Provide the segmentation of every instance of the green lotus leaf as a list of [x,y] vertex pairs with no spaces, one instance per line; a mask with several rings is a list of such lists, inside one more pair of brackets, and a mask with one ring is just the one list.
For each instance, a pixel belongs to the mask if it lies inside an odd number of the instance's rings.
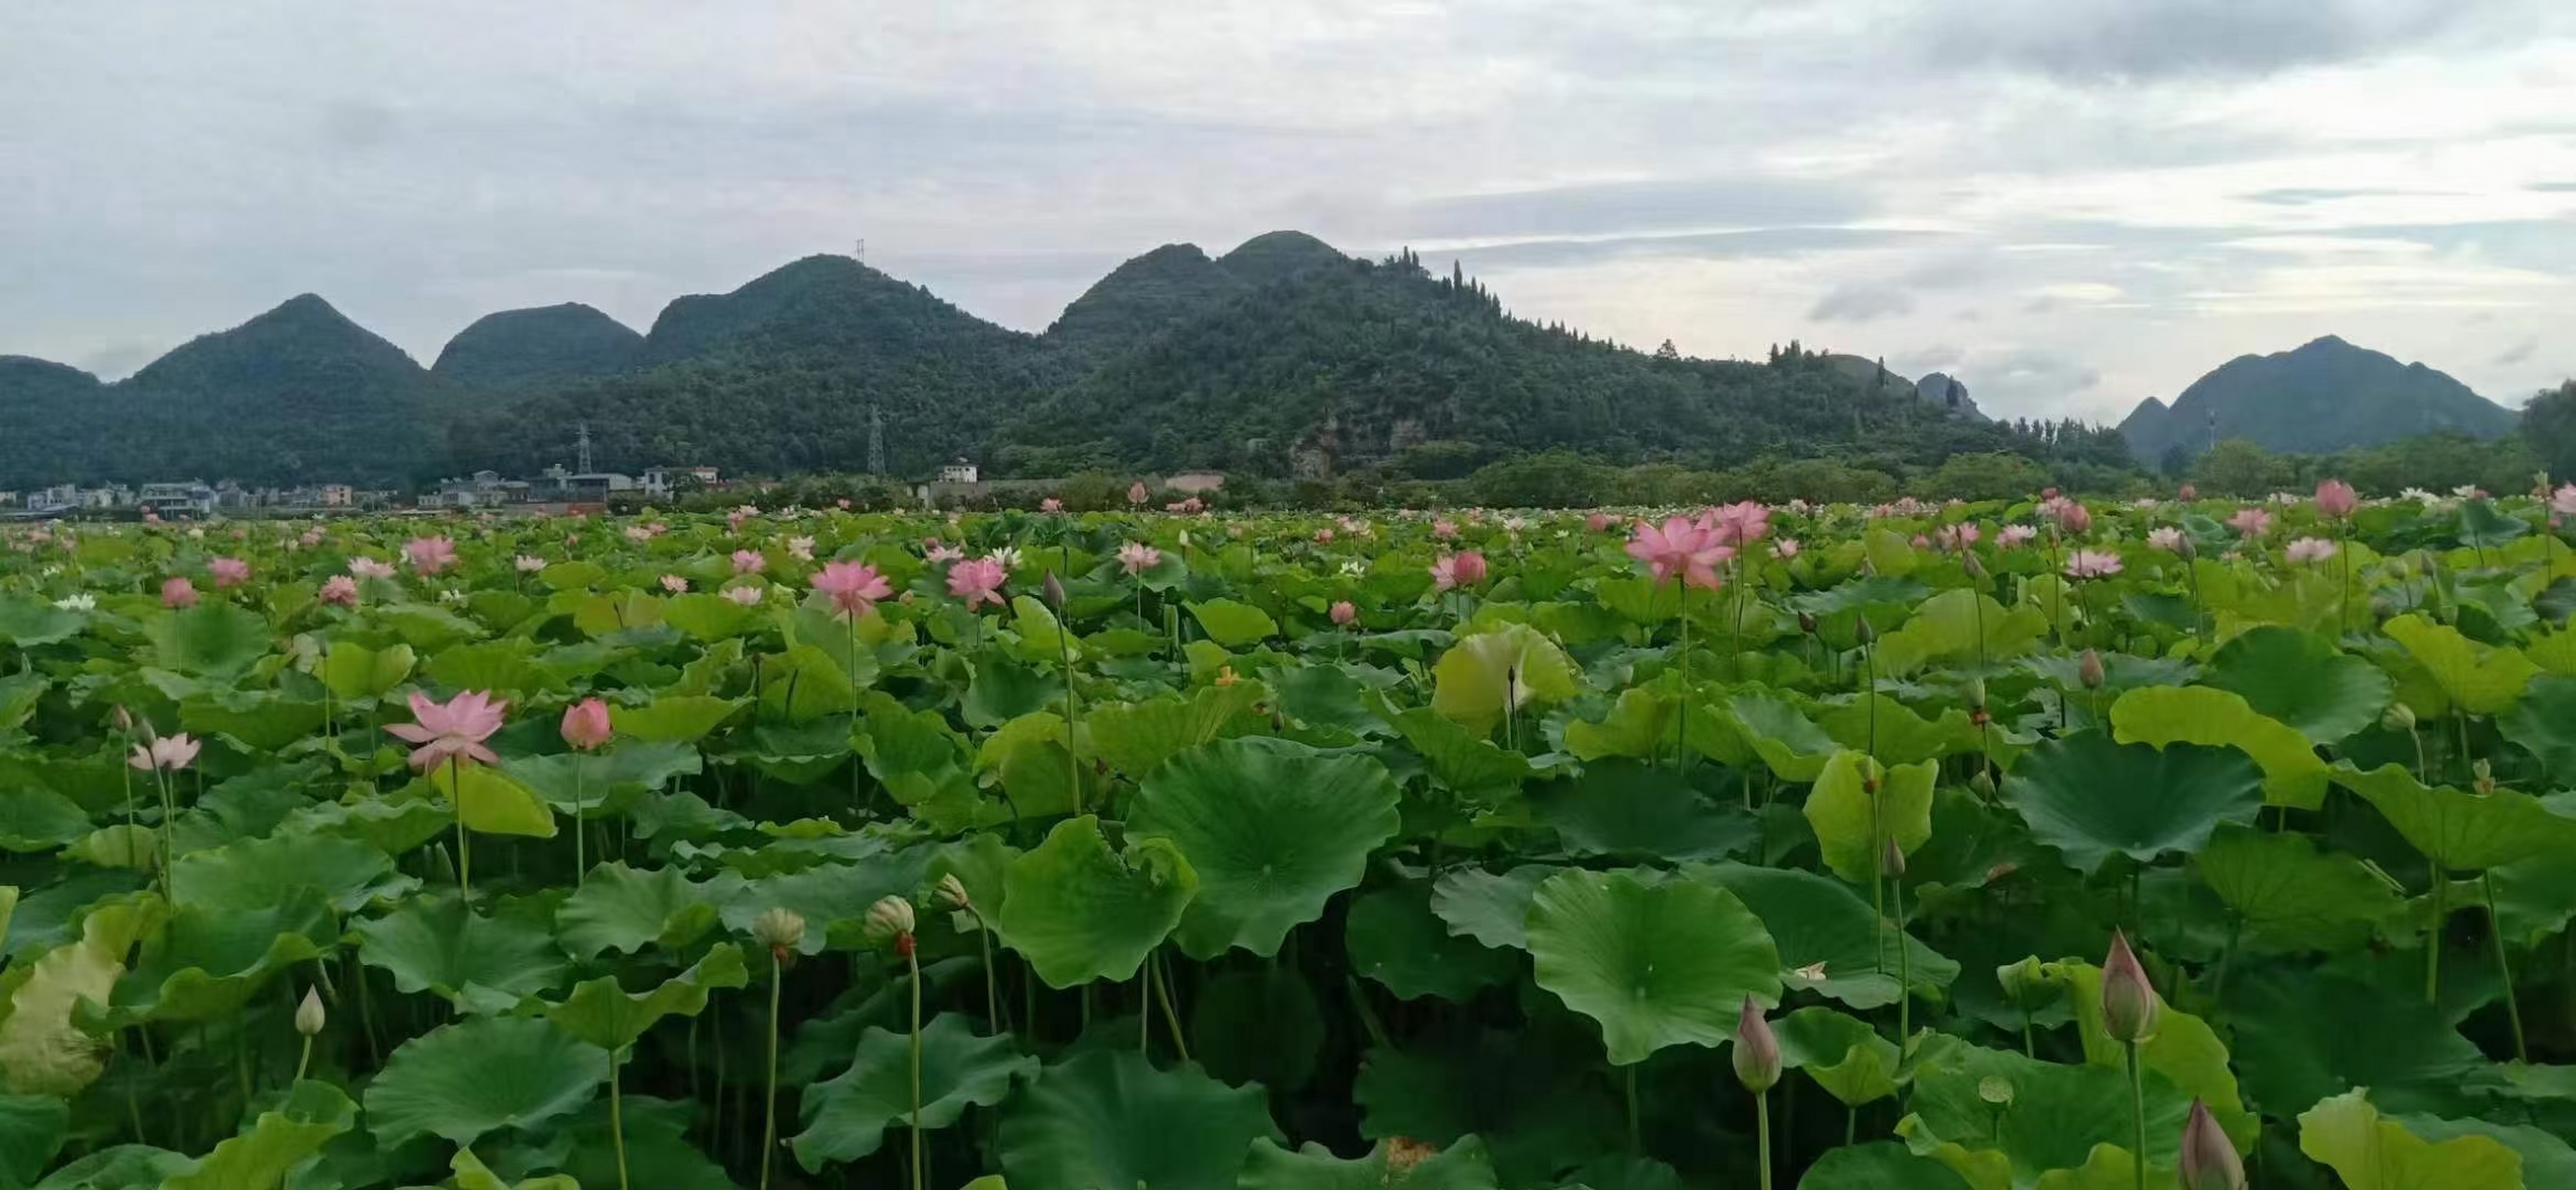
[[1479,989],[1508,981],[1517,973],[1517,963],[1507,954],[1450,934],[1442,920],[1431,911],[1429,886],[1416,882],[1367,892],[1352,903],[1345,924],[1346,949],[1353,971],[1383,985],[1400,998],[1413,999],[1431,995],[1458,1002],[1472,999]]
[[38,600],[14,595],[0,595],[0,642],[12,643],[23,650],[58,643],[78,635],[88,623],[87,615]]
[[1880,1037],[1867,1022],[1828,1007],[1801,1008],[1772,1022],[1786,1069],[1803,1069],[1842,1104],[1854,1107],[1896,1094],[1900,1055],[1896,1044]]
[[[0,885],[0,939],[9,937],[10,929],[20,897],[20,891],[15,885]],[[5,956],[10,948],[0,947],[0,956]]]
[[1506,801],[1534,774],[1528,758],[1518,752],[1506,750],[1426,708],[1418,707],[1390,715],[1388,722],[1422,758],[1435,779],[1469,803],[1491,805]]
[[2311,810],[2321,805],[2327,784],[2326,767],[2307,738],[2286,725],[2257,714],[2240,695],[2211,687],[2156,686],[2136,688],[2121,695],[2110,710],[2115,738],[2122,744],[2144,743],[2160,748],[2179,742],[2242,750],[2265,772],[2265,802]]
[[758,607],[746,607],[719,593],[704,591],[677,595],[663,601],[663,621],[691,638],[702,641],[712,641],[739,635],[758,621],[764,614]]
[[59,1167],[42,1181],[33,1184],[40,1190],[157,1190],[167,1178],[187,1171],[196,1163],[184,1154],[138,1144],[122,1144],[102,1149]]
[[634,953],[651,944],[670,952],[686,946],[717,925],[717,909],[677,868],[637,869],[616,861],[596,867],[557,910],[556,931],[567,952],[585,961],[604,952]]
[[1566,750],[1585,762],[1616,756],[1651,760],[1664,753],[1677,728],[1678,701],[1645,687],[1634,687],[1621,691],[1609,714],[1597,723],[1578,719],[1567,723],[1564,736]]
[[384,697],[410,677],[417,663],[417,655],[409,645],[396,643],[377,650],[346,641],[331,643],[323,655],[320,675],[326,687],[342,701]]
[[2364,658],[2344,654],[2323,638],[2295,628],[2264,624],[2234,636],[2210,660],[2207,684],[2240,695],[2257,714],[2288,725],[2316,744],[2334,744],[2375,723],[2392,699],[2393,685],[2387,674]]
[[[856,1161],[877,1151],[889,1129],[909,1126],[912,1100],[911,1041],[907,1034],[871,1027],[862,1035],[846,1071],[808,1087],[801,1099],[803,1131],[790,1141],[800,1164],[809,1172],[819,1172],[827,1163]],[[1016,1085],[1038,1074],[1038,1060],[1020,1052],[1012,1036],[980,1037],[967,1016],[951,1012],[930,1019],[921,1032],[921,1127],[926,1131],[946,1128],[958,1121],[969,1106],[991,1106],[1002,1102]]]
[[81,840],[93,829],[89,816],[73,801],[51,790],[39,787],[25,787],[0,794],[0,851],[21,852],[46,852]]
[[1134,703],[1108,703],[1088,709],[1083,716],[1093,754],[1130,776],[1141,779],[1171,757],[1218,738],[1222,734],[1239,734],[1240,729],[1228,730],[1261,699],[1262,689],[1257,683],[1240,682],[1232,686],[1203,686],[1184,696],[1167,696]]
[[972,728],[988,729],[1033,713],[1063,707],[1064,689],[1061,679],[1051,668],[1045,672],[1013,661],[998,653],[989,653],[974,659],[973,675],[959,709],[966,723]]
[[1438,1153],[1408,1165],[1391,1166],[1388,1141],[1379,1141],[1366,1156],[1354,1159],[1339,1159],[1312,1141],[1291,1152],[1265,1137],[1254,1140],[1237,1184],[1240,1190],[1498,1190],[1499,1185],[1489,1157],[1478,1139],[1469,1135]]
[[162,1190],[281,1190],[291,1172],[331,1140],[356,1126],[356,1106],[335,1086],[308,1080],[295,1083],[277,1109],[262,1112],[243,1133],[220,1142],[205,1158],[161,1183]]
[[1154,1187],[1163,1190],[1232,1190],[1254,1139],[1276,1135],[1261,1087],[1229,1088],[1190,1067],[1163,1073],[1130,1049],[1090,1052],[1048,1069],[1002,1113],[998,1155],[1016,1190],[1092,1190],[1099,1187]]
[[1118,982],[1132,978],[1147,954],[1175,929],[1198,888],[1198,877],[1179,849],[1166,838],[1132,841],[1123,854],[1112,851],[1092,815],[1059,822],[1039,847],[1014,858],[1005,876],[1005,900],[997,925],[1004,940],[1024,957],[1049,987],[1066,988],[1103,978]]
[[[2257,1121],[2245,1108],[2234,1074],[2230,1071],[2228,1050],[2207,1021],[2166,1004],[2160,1011],[2156,1034],[2138,1046],[2139,1059],[2146,1069],[2162,1075],[2184,1094],[2205,1101],[2222,1127],[2244,1148],[2253,1142]],[[2110,1038],[2101,1018],[2101,969],[2091,964],[2070,959],[2041,965],[2042,978],[2067,988],[2067,1001],[2074,1009],[2087,1064],[2125,1070],[2126,1047]]]
[[2230,978],[2225,991],[2225,1021],[2230,1025],[2235,1062],[2245,1092],[2272,1114],[2288,1113],[2361,1086],[2374,1089],[2382,1099],[2408,1106],[2453,1102],[2459,1080],[2486,1061],[2483,1054],[2440,1013],[2428,1009],[2420,995],[2420,960],[2407,965],[2414,977],[2403,992],[2388,990],[2334,972],[2262,967]]
[[1912,1153],[1903,1145],[1892,1142],[1874,1142],[1828,1149],[1800,1179],[1796,1190],[1975,1190],[1965,1179],[1937,1161]]
[[153,621],[150,630],[155,661],[162,668],[184,675],[222,679],[237,677],[269,653],[275,636],[265,618],[229,602],[210,600],[195,607],[168,613]]
[[609,578],[609,572],[597,563],[584,560],[573,560],[550,564],[538,573],[539,580],[554,591],[571,591],[592,588]]
[[720,698],[702,695],[673,695],[658,697],[645,707],[613,706],[611,710],[613,724],[618,736],[650,741],[693,744],[709,735],[743,708],[747,700]]
[[1714,804],[1697,791],[1677,768],[1651,768],[1634,760],[1614,759],[1589,764],[1580,775],[1545,783],[1528,791],[1531,807],[1541,821],[1556,831],[1570,855],[1673,859],[1712,859],[1748,852],[1761,841],[1759,826],[1751,812],[1732,802]]
[[1902,703],[1883,694],[1872,693],[1832,707],[1818,716],[1817,723],[1844,748],[1862,751],[1886,764],[1911,764],[1953,754],[1978,752],[1984,744],[1968,712],[1957,707],[1945,708],[1937,718],[1926,719]]
[[528,757],[505,757],[500,771],[533,792],[555,811],[571,815],[578,805],[584,818],[600,817],[640,793],[666,788],[675,777],[696,775],[703,771],[703,759],[695,748],[683,743],[630,740],[598,752],[578,752]]
[[1289,741],[1259,736],[1217,741],[1174,758],[1143,782],[1127,822],[1131,845],[1161,838],[1177,849],[1196,876],[1197,890],[1174,936],[1186,954],[1206,960],[1234,947],[1272,956],[1291,927],[1320,918],[1331,895],[1358,885],[1370,852],[1396,835],[1398,788],[1379,761],[1363,756],[1332,756]]
[[1797,976],[1792,984],[1863,1010],[1895,1003],[1900,993],[1900,977],[1909,962],[1915,994],[1936,1000],[1961,972],[1958,964],[1896,928],[1844,884],[1813,872],[1730,863],[1692,869],[1691,876],[1730,891],[1755,913],[1774,942],[1782,969],[1824,967],[1820,980]]
[[452,829],[453,819],[448,808],[429,798],[364,797],[345,802],[312,803],[296,811],[289,820],[296,829],[318,835],[357,841],[389,856],[403,854]]
[[1255,1081],[1276,1092],[1292,1093],[1305,1087],[1314,1075],[1327,1036],[1321,1005],[1306,980],[1292,970],[1277,968],[1223,972],[1202,985],[1192,999],[1190,1051],[1210,1074],[1233,1086]]
[[2089,874],[2115,852],[2147,864],[2168,851],[2197,852],[2222,821],[2249,822],[2261,808],[2262,775],[2242,752],[2184,743],[2160,749],[2146,744],[2119,745],[2100,732],[2088,731],[2039,745],[2015,767],[2002,788],[2003,799],[2021,814],[2038,840],[2060,850],[2069,866]]
[[1836,752],[1820,771],[1802,810],[1831,870],[1847,881],[1866,884],[1877,877],[1885,842],[1892,839],[1908,855],[1929,841],[1936,766],[1929,762],[1887,768],[1860,751]]
[[[625,590],[614,594],[573,599],[570,604],[575,626],[589,636],[600,637],[661,624],[664,605],[662,598],[637,590]],[[565,605],[559,596],[554,606],[560,610]]]
[[785,908],[802,916],[809,924],[798,952],[820,954],[827,946],[848,949],[873,947],[883,943],[867,936],[865,918],[872,904],[886,896],[914,897],[929,882],[927,872],[935,853],[929,848],[907,848],[896,852],[867,854],[866,862],[829,864],[739,884],[722,875],[702,885],[706,896],[719,900],[719,913],[728,930],[748,934],[759,914],[773,908]]
[[2379,924],[2395,919],[2404,904],[2398,894],[2351,855],[2320,850],[2307,836],[2263,831],[2232,824],[2220,826],[2194,861],[2202,880],[2243,919],[2246,945],[2275,950],[2340,949],[2366,942]]
[[69,1103],[49,1096],[0,1095],[0,1186],[21,1187],[33,1185],[44,1173],[65,1141],[69,1124]]
[[397,603],[379,609],[375,615],[417,649],[426,653],[435,653],[456,642],[479,638],[488,634],[481,625],[438,606],[420,603]]
[[513,1009],[521,998],[549,990],[566,972],[567,964],[548,930],[512,915],[479,916],[457,897],[444,895],[410,900],[389,915],[353,923],[362,963],[390,972],[399,990],[408,993],[427,991],[446,998],[465,1012],[501,1012]]
[[1546,865],[1524,865],[1499,874],[1472,868],[1460,868],[1444,874],[1436,881],[1430,906],[1454,935],[1470,937],[1488,947],[1525,949],[1528,911],[1538,886],[1564,869]]
[[[2129,1150],[2114,1144],[2102,1143],[2094,1146],[2082,1166],[2043,1172],[2034,1184],[2034,1190],[2120,1190],[2137,1185],[2139,1175],[2136,1158]],[[2150,1165],[2146,1172],[2146,1185],[2160,1186],[2173,1181],[2175,1174],[2171,1168]]]
[[[1908,1114],[1897,1127],[1914,1152],[1938,1159],[1979,1189],[2033,1184],[2046,1171],[2086,1167],[2097,1145],[2116,1145],[2132,1137],[2133,1123],[2130,1079],[2123,1069],[2092,1065],[2062,1065],[2031,1060],[2018,1052],[1993,1050],[1938,1037],[1916,1056]],[[2143,1077],[2150,1165],[2171,1167],[2188,1111],[2189,1098],[2152,1070]],[[1992,1103],[1984,1093],[1998,1088],[2008,1093],[2007,1103]]]
[[450,1168],[453,1173],[456,1190],[581,1190],[578,1180],[566,1175],[532,1177],[516,1183],[508,1182],[496,1175],[468,1149],[461,1149],[451,1158]]
[[1573,698],[1579,687],[1579,670],[1561,647],[1540,632],[1524,624],[1506,623],[1460,638],[1434,665],[1432,710],[1481,736],[1489,735],[1506,714],[1534,705],[1551,704]]
[[461,817],[466,828],[477,833],[542,838],[553,838],[558,828],[554,813],[541,797],[500,769],[481,765],[465,766],[441,765],[429,772],[430,784],[452,802],[461,798]]
[[204,909],[247,910],[273,904],[299,885],[317,888],[327,896],[331,908],[342,913],[356,912],[378,902],[393,902],[420,886],[419,879],[399,873],[390,855],[362,841],[331,835],[283,832],[267,838],[242,839],[219,848],[182,854],[174,866],[173,883],[187,905]]
[[2334,1170],[2349,1190],[2519,1190],[2526,1185],[2521,1156],[2492,1137],[2467,1133],[2434,1144],[2400,1124],[2383,1118],[2364,1089],[2358,1088],[2315,1104],[2298,1116],[2300,1152]]
[[1736,694],[1725,705],[1726,712],[1756,755],[1783,781],[1816,782],[1840,749],[1832,737],[1790,704],[1766,694]]
[[608,1052],[576,1039],[539,1018],[490,1016],[469,1018],[406,1041],[391,1054],[363,1097],[369,1130],[385,1146],[399,1145],[417,1136],[436,1135],[462,1147],[499,1128],[534,1128],[580,1108],[610,1076]]
[[2026,603],[2007,609],[1990,596],[1967,587],[1943,591],[1922,602],[1911,619],[1895,631],[1882,634],[1875,649],[1875,663],[1883,675],[1909,674],[1934,661],[1966,665],[1989,664],[2028,652],[2049,629],[2047,613]]
[[1230,599],[1216,599],[1203,602],[1189,602],[1184,605],[1209,638],[1230,649],[1244,648],[1279,633],[1278,626],[1271,616],[1256,607]]
[[63,851],[64,856],[95,866],[149,872],[158,868],[161,837],[151,826],[117,824],[95,830],[70,843]]
[[1627,873],[1604,874],[1575,870],[1553,876],[1536,891],[1527,920],[1528,945],[1536,963],[1536,983],[1600,1024],[1611,1063],[1629,1065],[1670,1044],[1693,1043],[1714,1047],[1732,1039],[1741,1003],[1749,996],[1766,1005],[1778,1003],[1780,989],[1778,950],[1754,913],[1730,891],[1683,880],[1648,884]]
[[430,680],[452,689],[473,689],[494,691],[522,699],[531,694],[560,686],[563,680],[537,661],[538,643],[527,638],[514,637],[498,640],[448,645],[429,658],[422,670]]
[[651,1190],[738,1190],[737,1184],[688,1135],[700,1121],[700,1104],[638,1095],[630,1089],[620,1097],[619,1123],[612,1124],[607,1097],[598,1095],[577,1112],[550,1122],[543,1130],[543,1146],[492,1150],[494,1169],[505,1175],[526,1176],[539,1169],[554,1169],[577,1184],[569,1190],[584,1186],[599,1190],[616,1186],[620,1136],[629,1171],[648,1171]]
[[2545,855],[2562,856],[2576,849],[2576,818],[2555,813],[2537,797],[2504,788],[2487,795],[2423,785],[2404,766],[2392,764],[2364,772],[2345,762],[2333,769],[2334,781],[2364,798],[2416,849],[2449,871],[2479,871]]
[[[2496,715],[2512,707],[2541,668],[2513,648],[2480,646],[2449,626],[2433,622],[2416,613],[2390,618],[2381,630],[2426,669],[2448,700],[2472,715]],[[2419,713],[2435,709],[2418,707]]]
[[184,730],[201,736],[226,735],[255,750],[268,751],[281,749],[320,730],[327,716],[322,701],[291,698],[267,691],[204,691],[190,695],[179,703],[180,723]]
[[0,733],[10,732],[23,726],[33,715],[44,695],[52,685],[43,673],[28,671],[0,678]]
[[626,993],[613,975],[578,983],[564,1002],[545,1007],[546,1019],[581,1041],[611,1051],[623,1050],[663,1017],[673,1015],[694,1017],[704,1010],[712,990],[747,986],[748,974],[739,947],[730,942],[717,943],[696,964],[645,993]]
[[20,957],[0,975],[0,1081],[11,1094],[71,1097],[95,1081],[103,1070],[103,1050],[75,1021],[84,1004],[106,1005],[124,971],[123,958],[139,940],[158,927],[166,910],[156,897],[138,896],[101,903],[80,919],[80,937],[55,948],[30,962]]
[[316,958],[337,941],[340,929],[329,902],[320,889],[297,885],[283,890],[270,903],[214,907],[184,900],[164,930],[147,940],[132,970],[118,983],[112,1004],[118,1021],[201,1021],[235,1014],[274,976],[296,963]]
[[2453,1120],[2418,1114],[2383,1116],[2383,1124],[2394,1123],[2424,1140],[2438,1144],[2462,1136],[2488,1137],[2514,1151],[2521,1159],[2524,1186],[2576,1186],[2576,1150],[2564,1140],[2538,1127],[2473,1118]]
[[2576,785],[2576,677],[2548,674],[2533,680],[2522,702],[2509,714],[2500,718],[2498,724],[2506,739],[2537,757],[2560,786]]
[[1362,1110],[1360,1134],[1369,1140],[1402,1138],[1433,1145],[1452,1145],[1471,1134],[1491,1138],[1494,1162],[1509,1185],[1553,1184],[1569,1154],[1610,1151],[1621,1128],[1613,1100],[1603,1091],[1597,1071],[1601,1052],[1588,1027],[1560,1015],[1553,1029],[1498,1031],[1453,1030],[1414,1040],[1407,1049],[1378,1046],[1367,1051],[1351,1093]]
[[796,644],[782,654],[760,654],[756,659],[759,705],[763,714],[795,724],[850,713],[858,690],[850,674],[848,657],[857,656],[867,678],[873,680],[875,669],[874,654],[864,649],[855,654],[808,644]]

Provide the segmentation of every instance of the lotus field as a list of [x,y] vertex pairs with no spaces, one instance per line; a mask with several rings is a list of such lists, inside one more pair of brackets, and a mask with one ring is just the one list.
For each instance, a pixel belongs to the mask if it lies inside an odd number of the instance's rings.
[[2115,1190],[2122,1187],[2569,1188],[2576,1173],[2576,557],[2561,526],[2576,492],[2364,502],[2332,485],[2273,500],[1788,507],[1611,513],[965,515],[742,509],[729,516],[17,526],[0,537],[0,1189],[959,1187],[1066,1190],[1802,1187],[1812,1190]]

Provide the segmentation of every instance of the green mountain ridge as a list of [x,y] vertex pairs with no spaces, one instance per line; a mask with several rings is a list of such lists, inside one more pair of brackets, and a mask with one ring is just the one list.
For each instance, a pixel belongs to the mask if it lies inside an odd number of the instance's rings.
[[2406,364],[2328,334],[2288,352],[2240,356],[2199,378],[2169,405],[2152,397],[2141,403],[2119,426],[2137,460],[2155,466],[2177,449],[2186,457],[2202,453],[2214,439],[2245,438],[2275,452],[2319,454],[2444,431],[2491,439],[2514,431],[2517,414],[2480,396],[2455,379],[2421,363]]
[[610,375],[630,369],[640,363],[645,337],[592,307],[576,302],[551,306],[498,312],[474,321],[445,345],[430,371],[442,379],[473,386],[508,386],[530,382]]

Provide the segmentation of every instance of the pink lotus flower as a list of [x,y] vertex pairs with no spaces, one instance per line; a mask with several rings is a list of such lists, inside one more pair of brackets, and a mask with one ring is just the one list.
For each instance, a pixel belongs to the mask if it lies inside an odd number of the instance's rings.
[[1459,554],[1441,557],[1430,568],[1436,590],[1445,591],[1455,587],[1472,587],[1482,582],[1488,573],[1488,562],[1479,551],[1466,551]]
[[2178,489],[2177,498],[2184,502],[2192,502],[2198,500],[2198,493],[2195,485],[2186,482]]
[[2116,554],[2100,551],[2078,550],[2070,553],[2064,562],[2064,571],[2068,576],[2080,579],[2090,579],[2106,577],[2119,573],[2122,568],[2122,559]]
[[1059,498],[1050,496],[1042,499],[1040,503],[1040,512],[1048,514],[1061,514],[1064,510],[1063,502]]
[[1158,566],[1163,557],[1155,547],[1134,542],[1121,544],[1116,557],[1123,571],[1130,576],[1139,575],[1144,571]]
[[840,498],[835,501],[837,509],[846,510],[852,508],[852,501],[847,498]]
[[1604,532],[1611,528],[1615,522],[1611,516],[1604,512],[1596,511],[1589,514],[1586,518],[1585,523],[1587,531],[1593,533],[1599,533]]
[[497,765],[498,757],[482,744],[502,726],[507,702],[492,699],[486,691],[463,691],[442,705],[416,690],[408,698],[416,723],[387,725],[385,731],[418,746],[409,754],[410,767],[425,771],[449,759]]
[[1741,548],[1761,539],[1768,531],[1769,509],[1759,501],[1744,501],[1736,504],[1719,507],[1704,513],[1699,524],[1704,533],[1709,533],[1714,544],[1727,547]]
[[593,697],[567,707],[561,722],[560,731],[565,742],[578,751],[593,751],[613,740],[614,732],[610,711],[602,699]]
[[958,561],[947,570],[947,586],[950,594],[964,599],[968,610],[972,611],[986,601],[1001,607],[1006,602],[1000,592],[1008,573],[1002,563],[992,558]]
[[891,586],[876,568],[852,562],[834,562],[826,565],[812,580],[814,588],[828,597],[836,611],[855,618],[871,611],[875,602],[892,595]]
[[1127,498],[1131,505],[1142,505],[1147,502],[1149,495],[1147,488],[1140,480],[1132,484],[1127,493]]
[[1774,539],[1772,550],[1774,557],[1785,561],[1797,557],[1802,548],[1799,539],[1785,537]]
[[760,574],[766,568],[766,557],[757,551],[744,549],[735,551],[731,554],[732,571],[738,575]]
[[748,585],[738,585],[724,589],[721,593],[724,598],[740,606],[751,607],[760,605],[765,595],[760,588]]
[[304,547],[311,548],[319,545],[326,539],[323,531],[317,528],[307,530],[301,534],[299,540]]
[[200,596],[191,582],[185,577],[175,576],[165,579],[160,589],[161,600],[165,607],[175,609],[191,608],[197,605]]
[[1334,624],[1347,627],[1356,620],[1356,609],[1350,601],[1336,601],[1329,610],[1330,619]]
[[1313,535],[1313,540],[1318,544],[1330,544],[1334,539],[1334,531],[1328,527],[1317,529]]
[[2555,490],[2550,499],[2550,507],[2553,513],[2559,516],[2576,516],[2576,483],[2570,483]]
[[1936,544],[1945,551],[1957,552],[1977,543],[1982,537],[1981,529],[1976,524],[1963,522],[1957,524],[1945,525],[1935,530],[1933,537]]
[[2258,537],[2267,533],[2272,523],[2272,515],[2267,511],[2253,507],[2246,507],[2230,517],[2226,523],[2244,538]]
[[549,565],[544,558],[532,555],[519,555],[514,560],[514,569],[521,574],[534,574],[542,571]]
[[1999,532],[1997,540],[2000,547],[2009,549],[2018,547],[2035,539],[2038,532],[2034,526],[2014,524],[2003,526]]
[[938,539],[932,538],[925,541],[925,559],[933,564],[962,560],[967,556],[962,548],[945,545]]
[[1710,531],[1683,517],[1670,517],[1659,527],[1640,520],[1624,550],[1630,557],[1647,564],[1656,582],[1680,578],[1688,584],[1713,590],[1722,585],[1714,567],[1733,556],[1733,550],[1715,542]]
[[798,536],[787,539],[786,548],[790,556],[798,561],[809,562],[814,560],[815,539],[810,536]]
[[2147,540],[2151,547],[2166,552],[2178,554],[2183,552],[2183,534],[2178,528],[2166,526],[2152,529],[2148,534]]
[[185,733],[176,733],[153,739],[147,744],[135,743],[128,759],[129,766],[140,771],[162,770],[171,771],[186,768],[199,754],[202,744]]
[[2286,547],[2285,556],[2291,563],[2306,563],[2323,561],[2336,555],[2338,547],[2334,541],[2312,537],[2303,537],[2294,540]]
[[2357,493],[2351,485],[2338,479],[2329,479],[2319,484],[2316,490],[2315,499],[2320,515],[2329,519],[2344,519],[2349,517],[2358,509],[2359,501]]
[[350,573],[359,579],[391,579],[396,573],[395,567],[389,563],[363,556],[350,558],[348,568]]
[[2080,535],[2088,531],[2092,522],[2091,514],[2082,504],[2072,501],[2064,501],[2059,504],[2056,515],[2061,530],[2070,535]]
[[247,562],[234,557],[216,557],[209,560],[208,567],[213,584],[218,589],[226,589],[240,586],[248,581],[251,568]]
[[1454,521],[1443,518],[1434,520],[1432,527],[1432,534],[1436,539],[1445,540],[1454,539],[1458,534],[1458,527]]
[[629,525],[623,531],[623,535],[630,543],[642,544],[651,540],[652,532],[640,525]]
[[667,573],[660,576],[659,584],[665,591],[673,594],[684,593],[689,590],[689,583],[685,577],[672,573]]
[[326,580],[319,590],[318,597],[321,603],[345,607],[355,607],[359,600],[359,592],[356,580],[346,575],[335,575]]
[[405,557],[415,572],[426,575],[434,575],[443,571],[456,561],[457,555],[453,541],[445,536],[411,539],[404,547]]
[[1920,551],[1931,548],[1932,544],[1931,540],[1922,534],[1915,534],[1908,543],[1913,550]]

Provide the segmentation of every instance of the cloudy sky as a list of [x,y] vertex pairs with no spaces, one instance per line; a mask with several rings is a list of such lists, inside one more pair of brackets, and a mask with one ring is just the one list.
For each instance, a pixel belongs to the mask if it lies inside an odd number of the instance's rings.
[[1372,255],[1410,244],[1437,266],[1458,257],[1519,313],[1701,356],[1755,356],[1789,338],[1960,375],[1990,412],[2112,419],[2237,354],[2286,349],[2326,332],[2444,369],[2507,405],[2576,372],[2576,9],[2568,0],[938,0],[934,3],[485,0],[362,4],[161,2],[19,6],[0,36],[0,347],[121,375],[174,345],[311,290],[424,360],[478,314],[578,299],[643,329],[672,295],[727,290],[792,257],[867,244],[867,260],[996,321],[1036,331],[1116,261],[1173,240],[1221,251],[1254,233],[1291,226]]

